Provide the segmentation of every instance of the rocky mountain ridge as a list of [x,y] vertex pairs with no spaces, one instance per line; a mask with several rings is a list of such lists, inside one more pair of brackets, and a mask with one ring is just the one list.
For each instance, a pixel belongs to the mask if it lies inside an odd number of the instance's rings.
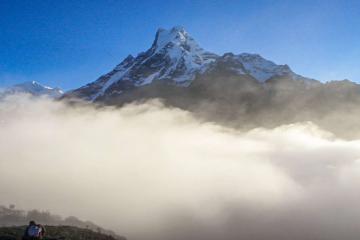
[[260,83],[264,83],[269,79],[276,76],[288,76],[293,79],[311,82],[315,82],[315,80],[309,79],[295,73],[286,65],[278,65],[271,61],[265,59],[257,54],[253,54],[245,53],[237,55],[230,53],[225,54],[222,56],[204,50],[190,35],[183,27],[176,26],[169,30],[159,29],[156,34],[154,42],[148,50],[139,54],[135,57],[130,55],[126,58],[110,72],[102,76],[94,82],[88,84],[78,89],[68,92],[66,96],[81,98],[88,101],[98,101],[101,99],[115,97],[122,94],[127,91],[138,88],[157,82],[175,85],[179,87],[189,87],[197,77],[215,69],[220,65],[225,63],[232,72],[236,75],[252,77]]

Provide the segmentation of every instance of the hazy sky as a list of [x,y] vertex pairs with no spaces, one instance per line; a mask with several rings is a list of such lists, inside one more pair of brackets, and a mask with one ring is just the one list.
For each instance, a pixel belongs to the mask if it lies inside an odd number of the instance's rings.
[[183,25],[204,49],[220,54],[231,51],[235,53],[248,52],[257,53],[277,63],[290,65],[295,72],[321,80],[342,79],[346,78],[360,82],[360,1],[305,1],[235,1],[225,0],[213,1],[209,0],[157,1],[137,0],[125,1],[106,0],[90,1],[86,0],[69,1],[34,0],[30,1],[0,0],[0,87],[29,80],[36,80],[42,83],[67,89],[75,88],[94,80],[111,69],[129,54],[136,54],[150,47],[158,27],[170,28],[175,25]]

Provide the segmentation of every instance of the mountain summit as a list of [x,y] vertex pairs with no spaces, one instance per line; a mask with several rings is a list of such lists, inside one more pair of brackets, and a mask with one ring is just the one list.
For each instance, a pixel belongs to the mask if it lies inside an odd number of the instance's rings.
[[194,79],[196,74],[205,71],[206,67],[218,57],[217,55],[206,51],[200,47],[192,37],[188,34],[184,28],[179,26],[169,29],[171,30],[160,29],[156,32],[155,39],[152,45],[147,51],[140,53],[135,57],[130,55],[126,58],[110,72],[100,77],[98,80],[72,92],[72,93],[84,99],[93,101],[104,95],[120,94],[127,90],[149,84],[155,81],[161,81],[174,84],[181,86],[187,86]]
[[131,54],[126,58],[110,72],[102,76],[94,82],[68,93],[67,96],[78,97],[90,101],[98,101],[101,99],[115,97],[133,89],[139,88],[154,83],[160,83],[171,84],[180,87],[188,87],[197,77],[215,69],[222,65],[226,65],[228,71],[236,75],[242,75],[254,79],[258,82],[262,83],[275,76],[289,76],[294,79],[311,80],[294,73],[287,65],[278,65],[259,56],[261,55],[245,53],[237,55],[230,53],[221,56],[204,50],[190,35],[182,26],[177,26],[168,30],[160,28],[156,31],[155,39],[150,47],[147,51],[139,53],[135,58]]

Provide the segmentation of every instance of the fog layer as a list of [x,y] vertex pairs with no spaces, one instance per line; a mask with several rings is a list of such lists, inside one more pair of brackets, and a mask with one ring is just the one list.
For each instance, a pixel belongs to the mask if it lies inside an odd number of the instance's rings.
[[128,105],[120,109],[110,108],[96,108],[89,106],[68,106],[60,102],[16,96],[0,103],[0,204],[14,203],[23,208],[44,209],[67,216],[71,215],[90,220],[105,227],[110,228],[131,239],[340,239],[357,239],[360,233],[360,211],[358,206],[360,177],[360,140],[342,140],[309,122],[296,123],[271,129],[256,128],[245,132],[228,129],[209,123],[200,123],[187,112],[173,108],[165,108],[158,100],[139,105]]

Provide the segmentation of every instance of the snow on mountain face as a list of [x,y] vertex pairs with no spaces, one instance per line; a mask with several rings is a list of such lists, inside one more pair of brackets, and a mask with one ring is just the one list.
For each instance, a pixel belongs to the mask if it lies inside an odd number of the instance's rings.
[[171,61],[170,69],[167,69],[159,79],[171,79],[177,83],[182,84],[193,80],[195,73],[200,70],[204,71],[207,65],[214,61],[218,56],[212,53],[208,52],[201,48],[191,36],[187,33],[183,27],[173,27],[170,31],[163,29],[159,29],[157,33],[156,38],[151,49],[154,55],[160,55]]
[[90,93],[87,97],[88,100],[95,100],[96,98],[105,94],[114,94],[119,93],[132,87],[137,87],[152,83],[154,81],[162,81],[171,83],[182,86],[187,86],[194,79],[196,74],[205,71],[211,62],[213,62],[219,57],[215,54],[208,52],[201,48],[191,36],[187,33],[183,27],[175,27],[169,30],[161,29],[157,31],[155,39],[150,49],[145,52],[141,53],[135,58],[130,55],[111,72],[101,77],[96,81],[81,88],[81,91]]
[[10,95],[18,93],[32,94],[30,95],[34,96],[46,96],[52,98],[57,98],[61,97],[64,93],[61,89],[57,88],[53,88],[46,86],[42,85],[39,83],[35,81],[28,81],[30,82],[26,82],[19,84],[15,85],[4,90],[5,91],[1,94],[4,95]]
[[228,53],[221,57],[225,60],[233,65],[232,69],[238,73],[243,75],[248,74],[254,78],[261,83],[265,82],[271,78],[277,76],[288,76],[295,80],[300,79],[306,79],[301,76],[296,74],[290,69],[288,65],[278,65],[273,62],[266,59],[257,54],[244,53],[237,55],[230,53]]
[[150,49],[137,55],[136,58],[130,55],[126,58],[110,72],[100,77],[98,80],[71,92],[68,94],[73,94],[86,100],[94,101],[100,97],[116,95],[120,94],[127,90],[143,86],[158,81],[174,84],[181,87],[188,87],[195,78],[197,74],[202,74],[214,68],[216,68],[217,64],[226,62],[228,67],[236,74],[241,75],[250,75],[260,83],[264,83],[269,79],[276,76],[288,76],[294,80],[300,80],[305,81],[310,80],[294,73],[287,65],[278,65],[256,54],[245,53],[237,55],[231,53],[225,54],[221,57],[213,53],[205,51],[197,43],[186,31],[183,27],[173,27],[171,30],[159,29],[156,34],[155,39]]
[[247,73],[254,77],[256,79],[261,82],[264,82],[274,76],[292,75],[294,74],[291,70],[287,65],[277,65],[271,61],[267,60],[263,58],[260,55],[256,54],[252,54],[244,53],[236,56],[238,61],[240,61],[243,65]]

